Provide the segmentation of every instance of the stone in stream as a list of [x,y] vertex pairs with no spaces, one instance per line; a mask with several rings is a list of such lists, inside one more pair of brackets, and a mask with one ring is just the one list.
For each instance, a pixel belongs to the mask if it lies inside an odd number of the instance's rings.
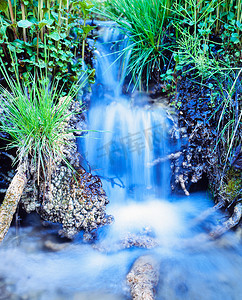
[[159,280],[159,265],[157,261],[151,256],[147,255],[148,256],[142,256],[137,259],[131,269],[126,278],[127,283],[130,287],[130,291],[133,300],[151,300],[155,299],[155,290]]

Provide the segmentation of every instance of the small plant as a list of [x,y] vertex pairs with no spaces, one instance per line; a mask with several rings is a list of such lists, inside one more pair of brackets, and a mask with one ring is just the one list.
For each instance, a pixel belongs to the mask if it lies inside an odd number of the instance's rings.
[[[85,22],[92,6],[89,1],[59,0],[52,1],[48,0],[32,1],[34,0],[17,0],[13,2],[5,0],[2,0],[0,6],[0,54],[5,62],[11,61],[7,45],[16,50],[20,66],[19,71],[20,78],[27,79],[30,73],[37,69],[42,70],[45,68],[47,62],[48,71],[68,89],[71,85],[73,81],[77,81],[82,75],[84,68],[84,61],[85,41],[89,33],[94,28],[85,24]],[[11,72],[12,68],[8,65],[8,71]],[[84,16],[84,24],[80,21]],[[46,62],[46,51],[48,54]]]
[[242,190],[242,182],[241,171],[240,171],[233,168],[229,169],[223,179],[223,184],[221,184],[220,189],[220,194],[223,195],[224,198],[230,201],[230,203],[231,203],[238,199],[239,196],[241,196]]
[[227,166],[228,161],[232,160],[233,151],[237,146],[242,144],[242,134],[241,136],[242,128],[242,107],[241,94],[242,88],[241,79],[242,69],[238,70],[240,71],[234,73],[232,77],[232,73],[226,82],[227,88],[226,90],[220,83],[220,93],[222,96],[222,100],[219,106],[215,112],[219,115],[217,127],[217,146],[225,150],[225,155],[223,158],[223,166],[224,164],[223,173],[224,173]]
[[18,164],[22,164],[23,162],[27,161],[33,172],[37,174],[38,182],[41,176],[50,178],[51,172],[55,163],[59,160],[63,160],[64,156],[62,152],[65,141],[65,136],[69,133],[64,130],[63,123],[70,113],[68,110],[73,97],[77,94],[81,87],[78,83],[73,85],[61,102],[59,102],[63,89],[58,80],[50,82],[47,72],[42,77],[36,73],[33,77],[30,75],[28,80],[21,82],[18,76],[18,69],[15,62],[14,66],[17,80],[13,80],[9,75],[1,59],[0,70],[6,79],[9,89],[0,86],[0,107],[3,113],[0,122],[0,130],[9,134],[11,139],[8,147],[16,147],[18,152],[17,155]]

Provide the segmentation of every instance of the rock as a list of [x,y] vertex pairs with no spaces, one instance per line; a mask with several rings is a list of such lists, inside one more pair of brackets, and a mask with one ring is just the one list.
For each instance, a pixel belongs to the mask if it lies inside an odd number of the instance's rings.
[[56,252],[60,251],[66,248],[71,244],[67,243],[58,243],[50,240],[46,240],[44,243],[44,247],[48,249],[49,250]]
[[151,300],[155,299],[155,289],[158,284],[159,278],[159,265],[157,261],[151,256],[142,256],[136,260],[126,278],[127,283],[130,288],[130,292],[133,300]]
[[[65,145],[62,150],[69,165],[68,167],[65,162],[61,160],[50,166],[52,170],[51,178],[40,183],[39,188],[36,184],[36,174],[32,174],[24,194],[21,199],[22,204],[27,212],[36,211],[44,220],[62,224],[62,228],[58,233],[70,239],[74,238],[76,234],[82,230],[88,233],[94,231],[100,226],[109,224],[111,217],[105,214],[106,206],[109,202],[103,189],[100,178],[91,174],[80,167],[79,160],[80,155],[77,148],[76,139],[74,132],[77,134],[76,130],[85,127],[85,117],[82,116],[82,109],[79,101],[72,101],[68,120],[64,120],[63,129],[69,132],[65,137]],[[61,98],[60,101],[65,101],[65,98]]]
[[126,237],[115,243],[108,243],[108,245],[104,244],[105,243],[96,244],[92,247],[94,248],[101,252],[111,253],[114,252],[118,251],[135,247],[140,248],[148,249],[152,249],[158,246],[159,245],[156,239],[145,234],[134,234],[128,233]]

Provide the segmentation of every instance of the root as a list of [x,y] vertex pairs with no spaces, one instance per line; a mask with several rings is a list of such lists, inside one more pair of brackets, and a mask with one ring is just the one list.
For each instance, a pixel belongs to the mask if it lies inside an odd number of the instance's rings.
[[187,197],[188,196],[191,194],[187,191],[185,184],[185,181],[183,176],[181,173],[178,177],[181,187]]
[[167,155],[168,156],[158,158],[151,162],[147,164],[148,167],[152,167],[157,164],[161,162],[164,162],[169,160],[176,159],[180,157],[182,153],[181,151],[174,153]]
[[219,237],[232,228],[238,224],[242,216],[242,203],[240,202],[236,204],[234,208],[234,211],[231,217],[221,225],[216,226],[215,229],[208,235],[212,238],[216,238],[215,239]]
[[17,207],[25,186],[27,182],[27,178],[25,174],[24,169],[21,165],[16,174],[13,178],[11,183],[7,190],[4,200],[0,208],[0,243],[1,243],[7,233],[12,221],[14,213],[16,212]]
[[192,223],[194,224],[192,225],[195,225],[202,222],[203,221],[207,218],[212,214],[218,210],[225,206],[225,201],[222,200],[217,203],[217,204],[201,213],[199,216],[194,219]]

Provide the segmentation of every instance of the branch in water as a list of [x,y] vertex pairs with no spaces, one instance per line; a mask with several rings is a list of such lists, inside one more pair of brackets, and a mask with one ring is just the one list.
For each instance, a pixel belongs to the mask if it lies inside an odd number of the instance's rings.
[[193,225],[198,224],[196,223],[201,223],[203,221],[212,214],[221,208],[225,206],[225,202],[224,200],[220,200],[217,204],[201,213],[200,215],[193,220]]
[[153,161],[149,163],[147,163],[147,167],[152,167],[157,164],[161,162],[164,162],[168,160],[176,159],[180,157],[182,153],[181,151],[174,153],[167,155],[168,156],[158,158]]
[[184,178],[182,174],[181,173],[178,177],[181,187],[184,192],[186,196],[189,196],[190,194],[186,188],[185,183],[185,182]]
[[215,227],[215,229],[208,235],[213,238],[217,238],[219,237],[232,228],[238,224],[242,216],[242,203],[240,202],[235,205],[233,214],[232,215],[227,221],[223,222],[223,224]]
[[[122,188],[125,188],[125,186],[123,182],[119,177],[115,177],[111,178],[99,175],[96,175],[100,178],[102,178],[102,179],[107,181],[111,183],[111,184],[113,188],[115,184],[116,185]],[[114,180],[116,179],[119,180],[120,183],[118,183]]]

